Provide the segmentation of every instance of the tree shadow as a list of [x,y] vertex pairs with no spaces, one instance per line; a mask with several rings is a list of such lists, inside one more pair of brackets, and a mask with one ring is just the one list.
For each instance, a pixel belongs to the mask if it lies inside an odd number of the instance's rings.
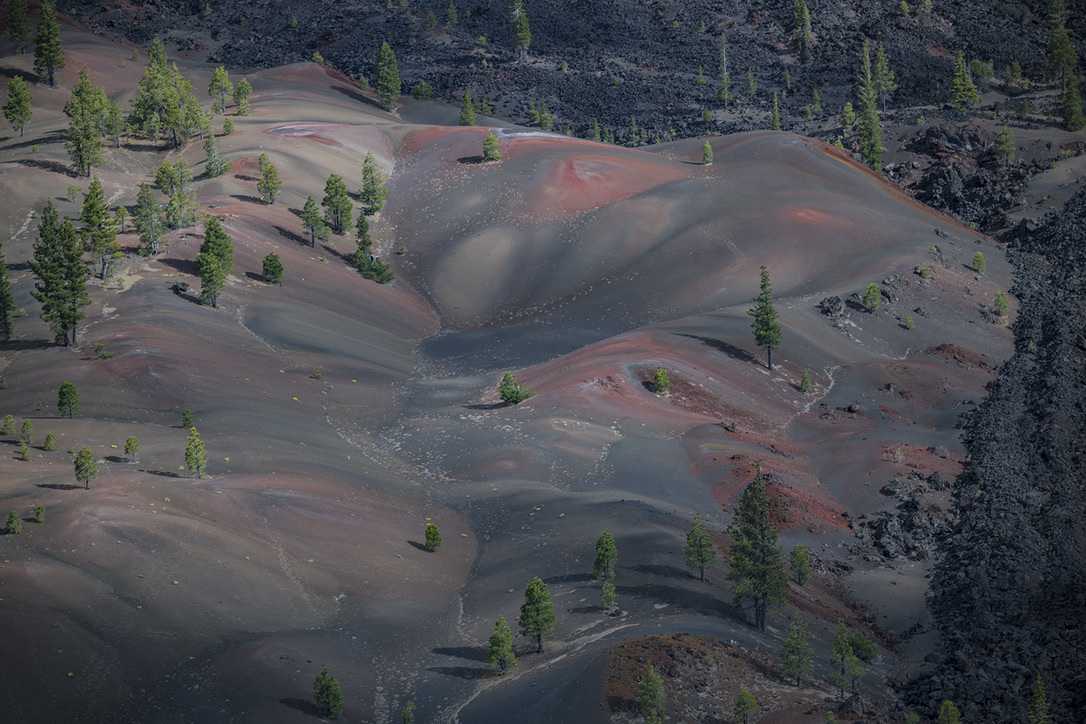
[[170,257],[160,257],[155,260],[164,265],[172,268],[182,273],[193,276],[199,276],[196,266],[194,261]]
[[284,698],[279,700],[282,705],[298,710],[304,714],[313,716],[318,718],[322,718],[320,708],[316,704],[309,700],[290,698]]
[[740,361],[752,363],[756,361],[755,357],[747,351],[725,341],[691,334],[678,334],[675,336],[685,337],[697,340],[710,347]]
[[246,278],[251,280],[260,282],[264,282],[264,278],[263,274],[247,271],[245,274]]
[[596,580],[594,575],[590,573],[579,573],[575,574],[569,574],[554,576],[544,579],[544,583],[548,584],[561,583],[566,583],[587,582]]
[[482,155],[476,155],[474,156],[469,156],[461,157],[457,159],[458,163],[465,164],[474,165],[478,165],[483,164],[484,160]]
[[734,615],[730,605],[709,594],[678,587],[658,584],[647,584],[636,586],[618,586],[617,591],[619,599],[629,596],[640,598],[659,603],[666,603],[675,607],[701,615],[727,618],[732,619]]
[[690,572],[673,566],[648,564],[641,564],[636,566],[624,567],[628,570],[632,570],[638,573],[682,580],[691,580],[695,578]]
[[138,472],[139,472],[162,477],[175,478],[181,479],[184,476],[171,471],[162,471],[146,469],[139,469]]
[[50,160],[30,159],[21,159],[13,162],[20,165],[41,169],[53,172],[75,179],[84,179],[86,177],[79,174],[71,168],[59,162]]
[[250,176],[241,174],[235,174],[235,178],[243,181],[256,182],[260,180],[255,177]]
[[105,456],[103,459],[106,461],[113,463],[128,463],[129,459],[127,457],[123,457],[115,455]]
[[7,350],[33,350],[44,349],[57,346],[56,342],[43,339],[17,339],[0,342],[0,349]]
[[59,143],[63,140],[64,130],[56,130],[39,137],[22,140],[14,143],[4,145],[4,150],[15,150],[23,148],[31,147],[35,145],[45,145],[51,143]]
[[407,540],[408,544],[417,549],[426,552],[431,552],[426,549],[425,545],[416,541],[412,540]]
[[250,195],[240,194],[232,194],[230,197],[243,202],[245,202],[262,205],[266,205],[262,199]]
[[566,609],[570,614],[589,614],[593,613],[598,614],[604,614],[603,610],[598,606],[590,605]]
[[351,99],[363,104],[376,108],[380,110],[384,110],[377,101],[364,95],[359,91],[339,85],[332,85],[331,89]]
[[495,402],[497,403],[466,405],[465,409],[480,410],[494,410],[506,407],[506,403],[502,402]]
[[41,488],[57,490],[68,490],[85,489],[85,486],[81,485],[61,484],[40,483],[35,486]]
[[482,646],[462,646],[460,647],[439,647],[431,649],[433,653],[441,655],[475,661],[482,663],[486,660],[486,652]]
[[7,264],[8,271],[22,271],[29,270],[30,268],[29,262],[25,261],[23,262],[15,262]]
[[294,215],[299,218],[301,218],[302,214],[302,210],[294,208],[288,207],[288,212]]
[[295,242],[307,248],[313,248],[314,246],[310,239],[308,239],[297,233],[276,225],[274,227],[280,235],[282,237]]
[[485,669],[481,668],[463,667],[445,667],[435,666],[426,668],[430,671],[467,680],[474,680],[481,679],[488,676],[489,672]]

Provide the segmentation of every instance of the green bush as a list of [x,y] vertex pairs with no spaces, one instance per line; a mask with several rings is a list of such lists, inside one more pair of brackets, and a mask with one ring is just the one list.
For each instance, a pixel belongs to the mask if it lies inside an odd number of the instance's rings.
[[653,386],[654,393],[658,395],[663,395],[667,393],[670,387],[671,382],[667,371],[662,367],[658,369],[654,375]]
[[22,522],[20,517],[16,511],[12,510],[7,517],[5,529],[5,533],[10,534],[19,534],[22,530]]
[[534,393],[528,390],[515,380],[513,374],[506,372],[503,378],[499,385],[499,394],[502,401],[509,405],[516,405],[534,396]]

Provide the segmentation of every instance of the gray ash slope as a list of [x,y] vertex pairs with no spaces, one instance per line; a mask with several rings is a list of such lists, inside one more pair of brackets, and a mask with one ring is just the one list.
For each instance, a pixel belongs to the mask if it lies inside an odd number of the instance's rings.
[[[547,103],[559,129],[569,125],[580,136],[597,120],[623,138],[634,118],[646,138],[696,135],[705,132],[701,111],[720,108],[716,82],[720,34],[727,36],[730,72],[740,113],[719,118],[711,130],[728,132],[760,128],[774,90],[782,93],[783,112],[798,120],[816,87],[826,101],[826,113],[836,114],[853,95],[863,38],[885,43],[900,86],[893,104],[909,106],[943,102],[948,96],[955,51],[992,62],[998,70],[1017,60],[1030,78],[1043,77],[1047,42],[1046,0],[938,1],[932,14],[902,15],[896,3],[884,0],[810,2],[815,40],[809,56],[802,58],[792,39],[794,1],[696,0],[690,2],[614,0],[526,0],[533,35],[528,60],[517,60],[507,22],[507,0],[461,0],[458,25],[446,24],[447,0],[412,0],[408,7],[379,0],[348,0],[324,3],[216,1],[205,15],[203,0],[135,5],[83,0],[73,3],[80,24],[145,46],[157,32],[179,51],[203,51],[214,61],[242,67],[269,67],[312,58],[314,50],[343,72],[370,77],[378,46],[386,39],[396,50],[406,93],[416,82],[429,82],[439,99],[457,101],[467,91],[496,103],[501,116],[524,122],[529,102]],[[1085,54],[1086,17],[1072,17],[1069,29]],[[754,99],[740,95],[750,68],[760,85]],[[426,11],[433,11],[439,23],[436,31],[425,30]],[[709,82],[701,88],[694,83],[700,66]]]
[[1015,325],[1016,353],[1005,365],[987,400],[969,419],[965,438],[972,457],[956,486],[960,520],[942,543],[943,558],[934,570],[932,607],[944,644],[945,656],[933,675],[918,682],[910,694],[921,707],[948,698],[960,704],[969,721],[1023,722],[1035,676],[1043,676],[1057,721],[1078,721],[1086,708],[1086,513],[1086,336],[1082,321],[1086,316],[1086,191],[1082,191],[1034,233],[1022,232],[1012,246],[1017,268],[1016,294],[1022,305]]

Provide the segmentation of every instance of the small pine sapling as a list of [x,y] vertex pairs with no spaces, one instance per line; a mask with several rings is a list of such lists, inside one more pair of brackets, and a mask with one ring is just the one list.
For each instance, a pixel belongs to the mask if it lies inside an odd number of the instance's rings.
[[432,552],[436,551],[441,545],[442,542],[440,533],[438,527],[432,523],[428,523],[425,529],[425,547],[427,551]]
[[19,534],[22,530],[22,521],[16,510],[12,510],[8,515],[6,522],[5,529],[5,534]]
[[35,510],[35,523],[42,524],[45,522],[45,516],[46,508],[42,505],[38,505]]
[[799,386],[800,391],[804,393],[810,393],[813,388],[812,380],[808,370],[804,370]]
[[653,388],[654,393],[661,396],[667,394],[670,387],[671,383],[668,373],[665,368],[660,367],[654,375]]

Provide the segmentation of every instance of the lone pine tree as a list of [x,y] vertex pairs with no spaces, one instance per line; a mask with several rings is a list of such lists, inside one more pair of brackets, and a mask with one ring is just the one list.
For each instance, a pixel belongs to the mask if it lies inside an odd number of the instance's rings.
[[284,269],[281,261],[278,255],[274,252],[269,254],[262,260],[262,276],[265,283],[276,285],[284,285]]
[[517,660],[513,650],[513,633],[503,616],[499,616],[493,632],[488,641],[488,650],[486,662],[486,668],[503,676],[511,669],[517,667]]
[[374,157],[371,151],[366,153],[363,166],[363,186],[360,196],[360,200],[364,207],[366,215],[372,215],[381,210],[385,203],[389,192],[388,188],[384,185]]
[[88,68],[85,66],[79,70],[77,83],[64,107],[64,112],[70,121],[64,137],[64,145],[76,173],[89,177],[91,168],[103,164],[101,136],[107,122],[110,109],[109,101],[103,89],[90,81]]
[[700,513],[695,516],[690,530],[687,535],[687,541],[684,550],[685,564],[692,569],[696,569],[699,573],[699,579],[704,583],[705,577],[705,571],[713,567],[716,561],[716,550],[711,540],[710,534],[703,524]]
[[121,247],[116,240],[117,230],[113,216],[105,199],[102,185],[99,178],[94,177],[84,199],[80,213],[81,228],[80,233],[85,249],[90,252],[99,265],[101,280],[106,278],[110,264]]
[[862,158],[867,165],[874,170],[879,170],[883,151],[881,128],[878,115],[878,90],[872,70],[869,41],[865,39],[863,43],[858,93],[859,113],[859,132]]
[[432,523],[428,523],[425,529],[424,535],[425,537],[425,547],[427,551],[432,552],[436,551],[441,545],[441,536],[438,527]]
[[185,455],[186,466],[188,470],[194,474],[196,478],[201,479],[205,477],[205,472],[207,460],[206,456],[205,447],[199,433],[195,427],[191,427],[189,431],[188,443],[186,448]]
[[795,678],[797,687],[801,686],[803,678],[810,674],[813,670],[813,649],[809,642],[809,636],[805,621],[797,615],[793,620],[781,650],[781,658],[783,665],[782,674],[787,678]]
[[755,307],[748,310],[748,314],[753,318],[752,327],[757,346],[765,349],[767,356],[767,366],[769,370],[773,370],[772,359],[772,351],[780,347],[781,341],[781,329],[779,324],[776,320],[778,315],[773,303],[769,274],[766,266],[761,266],[760,292],[755,299]]
[[526,586],[524,603],[521,607],[518,622],[521,635],[534,637],[538,653],[543,653],[543,639],[553,633],[556,617],[553,611],[553,607],[547,587],[540,578],[534,577]]
[[77,344],[78,323],[86,316],[81,309],[90,304],[86,283],[88,271],[82,260],[83,247],[70,220],[59,223],[56,211],[50,200],[43,211],[33,252],[33,258],[28,262],[31,269],[38,279],[30,295],[42,305],[41,317],[54,330],[56,342],[68,346]]
[[89,489],[89,482],[98,475],[98,471],[95,459],[93,453],[89,447],[82,447],[74,460],[74,473],[77,481],[84,483],[85,489]]
[[597,579],[604,580],[613,579],[615,575],[615,569],[617,562],[617,548],[612,534],[606,528],[601,534],[595,546],[595,555],[593,565],[593,574]]
[[16,75],[10,81],[7,88],[7,101],[3,108],[4,116],[19,133],[21,138],[24,134],[25,126],[32,120],[32,98],[27,85],[21,76]]
[[36,29],[34,52],[34,70],[40,80],[46,83],[53,88],[57,88],[56,77],[57,72],[64,69],[66,64],[61,41],[59,25],[56,16],[54,0],[44,0]]
[[273,204],[281,191],[282,183],[277,169],[272,163],[267,153],[261,153],[258,160],[261,175],[257,185],[257,189],[265,203]]
[[331,675],[328,667],[324,667],[313,682],[313,696],[321,715],[330,719],[335,719],[342,715],[344,706],[341,688],[337,679]]
[[666,693],[662,679],[654,666],[650,666],[639,684],[638,691],[642,713],[645,717],[646,724],[662,724],[666,713]]
[[29,14],[26,0],[13,0],[10,6],[8,25],[8,32],[19,53],[23,55],[27,43],[32,36],[29,21]]
[[955,60],[955,71],[951,85],[951,101],[954,108],[960,111],[965,111],[973,109],[978,105],[980,100],[978,91],[970,76],[962,51],[958,51]]
[[728,531],[735,543],[730,548],[729,555],[731,570],[726,578],[733,581],[734,608],[741,609],[746,598],[751,602],[756,626],[762,631],[766,631],[769,607],[784,604],[787,586],[776,533],[769,516],[769,502],[758,463],[754,480],[744,489],[736,509],[734,520]]
[[390,111],[394,109],[398,101],[402,86],[399,74],[396,56],[387,42],[383,42],[378,52],[374,70],[374,86],[381,104],[385,109]]

